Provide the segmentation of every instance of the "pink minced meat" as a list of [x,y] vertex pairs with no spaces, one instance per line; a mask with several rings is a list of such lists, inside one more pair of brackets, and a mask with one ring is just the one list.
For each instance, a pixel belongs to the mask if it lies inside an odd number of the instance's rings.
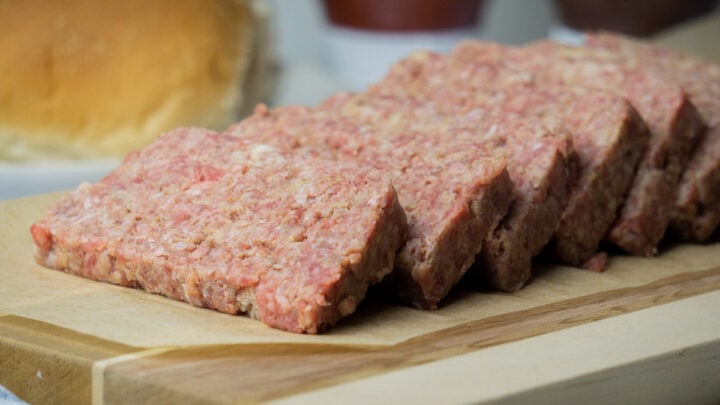
[[648,126],[651,135],[628,194],[613,225],[606,236],[606,241],[634,255],[653,255],[669,224],[678,193],[680,180],[694,148],[704,129],[704,124],[695,106],[680,87],[642,66],[630,66],[623,63],[624,59],[614,53],[599,49],[567,47],[546,40],[510,51],[509,64],[518,69],[527,71],[536,81],[607,90],[626,98],[632,103]]
[[436,309],[443,299],[467,271],[482,248],[483,241],[506,213],[515,196],[512,183],[508,175],[505,158],[492,151],[463,140],[450,141],[429,133],[406,131],[395,132],[392,136],[373,126],[360,124],[333,111],[292,106],[269,110],[261,105],[253,116],[230,128],[226,133],[248,141],[265,143],[292,154],[307,154],[354,162],[365,168],[377,169],[391,176],[401,204],[407,213],[410,237],[398,254],[395,270],[389,279],[389,287],[403,302],[425,309]]
[[587,35],[587,46],[604,49],[620,56],[618,63],[650,71],[681,87],[690,97],[707,126],[704,136],[700,139],[681,179],[671,221],[671,228],[684,240],[706,241],[720,225],[720,65],[650,43],[611,33],[593,33]]
[[283,157],[267,145],[249,145],[240,140],[201,129],[179,129],[166,134],[145,149],[129,155],[119,168],[97,183],[83,185],[51,207],[44,219],[31,226],[37,261],[49,267],[96,280],[138,288],[227,313],[246,313],[273,327],[295,332],[316,333],[354,311],[370,284],[377,283],[391,272],[397,249],[405,241],[406,218],[389,179],[383,173],[336,162]]
[[[522,120],[532,117],[548,128],[560,126],[570,130],[579,165],[578,177],[548,249],[559,262],[576,266],[586,266],[597,251],[601,241],[616,217],[616,212],[632,182],[632,178],[649,136],[646,126],[635,109],[623,99],[612,94],[600,91],[535,82],[530,74],[505,63],[510,47],[476,41],[469,41],[459,45],[449,56],[428,52],[418,52],[396,63],[382,80],[370,88],[369,93],[402,97],[415,97],[428,100],[442,113],[458,114],[458,110],[473,114],[479,111],[491,116],[517,117]],[[522,168],[525,163],[521,162],[515,168]]]
[[416,131],[427,133],[447,143],[462,141],[477,149],[488,148],[507,159],[509,175],[516,188],[517,199],[513,202],[508,213],[486,239],[476,265],[478,274],[494,288],[506,291],[516,291],[526,283],[531,275],[532,259],[547,244],[557,226],[575,176],[575,158],[569,134],[561,129],[547,128],[538,120],[495,114],[479,109],[460,109],[439,108],[432,103],[410,97],[370,94],[337,94],[320,106],[355,120],[373,125],[380,133],[389,138],[403,132]]

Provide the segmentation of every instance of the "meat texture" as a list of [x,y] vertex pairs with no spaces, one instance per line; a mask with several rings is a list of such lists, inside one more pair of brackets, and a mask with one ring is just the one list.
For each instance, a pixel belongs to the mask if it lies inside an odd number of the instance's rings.
[[671,219],[671,227],[683,240],[706,241],[720,225],[720,66],[689,55],[616,34],[604,33],[587,34],[587,45],[593,48],[600,48],[616,54],[623,65],[652,72],[683,88],[707,125],[704,136],[700,139],[681,179],[676,200]]
[[326,101],[321,107],[373,126],[380,133],[391,137],[397,133],[416,131],[434,135],[443,142],[466,142],[474,147],[493,150],[505,157],[508,163],[508,171],[517,191],[517,198],[497,228],[486,238],[477,264],[478,272],[495,288],[506,291],[514,291],[522,287],[531,275],[531,260],[547,243],[552,236],[566,202],[576,169],[574,152],[569,134],[561,129],[545,127],[542,122],[529,118],[521,119],[478,109],[468,110],[463,108],[439,110],[433,103],[408,97],[366,94],[338,94]]
[[179,129],[166,134],[142,151],[130,154],[120,167],[95,184],[84,184],[50,208],[45,218],[30,227],[38,263],[87,278],[137,288],[231,314],[246,313],[273,327],[295,332],[316,333],[354,311],[370,284],[378,283],[391,272],[398,248],[405,240],[408,225],[388,176],[368,168],[359,171],[356,166],[333,161],[283,156],[267,145],[251,145],[239,139],[199,129]]
[[376,129],[330,111],[291,106],[269,110],[261,106],[253,116],[230,128],[226,133],[248,141],[266,143],[289,153],[332,156],[336,159],[355,162],[364,168],[370,168],[386,173],[392,177],[401,204],[407,215],[409,227],[409,240],[399,251],[393,274],[389,281],[392,290],[402,301],[421,308],[434,309],[466,272],[481,249],[483,241],[506,213],[515,196],[513,186],[508,175],[504,158],[494,156],[493,152],[460,140],[452,142],[421,132],[401,131],[383,135]]
[[570,131],[578,159],[579,170],[576,185],[572,190],[549,247],[556,259],[564,263],[577,266],[603,262],[596,260],[590,261],[615,217],[618,208],[631,184],[632,177],[649,135],[646,126],[635,109],[623,99],[610,93],[555,84],[536,83],[528,72],[515,69],[506,63],[508,47],[475,41],[469,41],[460,45],[448,56],[427,52],[418,52],[396,63],[383,80],[372,87],[368,92],[427,99],[440,111],[456,111],[460,109],[475,113],[479,110],[490,116],[515,116],[525,120],[532,116],[546,127],[564,127]]
[[507,62],[518,69],[527,71],[537,81],[608,90],[628,99],[638,111],[648,125],[651,135],[631,188],[616,220],[606,237],[607,241],[634,255],[651,255],[656,253],[658,244],[665,234],[678,193],[678,185],[692,151],[704,128],[703,122],[695,107],[680,87],[644,68],[627,65],[614,53],[598,49],[570,47],[547,41],[542,41],[511,51]]

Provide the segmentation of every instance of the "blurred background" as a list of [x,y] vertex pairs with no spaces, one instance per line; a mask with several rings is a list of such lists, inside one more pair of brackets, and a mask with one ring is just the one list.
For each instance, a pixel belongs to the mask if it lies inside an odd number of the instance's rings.
[[[363,86],[377,78],[393,59],[414,49],[426,49],[431,43],[437,50],[453,43],[453,37],[445,44],[439,44],[431,38],[412,39],[413,33],[406,31],[375,30],[376,36],[365,37],[361,35],[338,42],[338,32],[327,17],[324,0],[267,0],[270,11],[271,30],[277,57],[284,70],[273,102],[280,104],[296,103],[312,105],[323,99],[326,95],[337,89],[360,90]],[[462,27],[460,34],[508,44],[520,44],[547,36],[551,29],[559,25],[559,17],[553,0],[486,0],[478,3],[473,26]],[[401,44],[389,50],[386,44],[394,39]],[[351,71],[347,66],[354,63],[362,65]],[[342,46],[353,48],[344,53]],[[350,27],[342,33],[348,34],[354,27]],[[373,45],[377,47],[373,56]],[[361,53],[355,48],[363,48]],[[393,1],[384,1],[386,5]],[[368,29],[356,31],[373,31]]]
[[517,45],[547,37],[570,43],[581,42],[579,32],[584,29],[607,29],[647,37],[689,19],[713,11],[717,0],[420,0],[266,0],[270,9],[273,44],[280,63],[284,68],[273,102],[280,104],[296,103],[313,105],[337,88],[358,91],[379,78],[392,62],[415,49],[446,51],[461,39],[468,37]]

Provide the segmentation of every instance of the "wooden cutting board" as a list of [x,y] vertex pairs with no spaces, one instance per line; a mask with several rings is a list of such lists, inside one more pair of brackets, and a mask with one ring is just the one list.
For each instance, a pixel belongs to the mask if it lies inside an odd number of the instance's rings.
[[[420,376],[443,371],[443,362],[488,353],[495,348],[520,345],[517,350],[541,353],[549,349],[521,349],[535,341],[531,337],[559,336],[558,333],[572,331],[562,355],[580,358],[588,348],[577,345],[573,334],[582,333],[582,328],[667,305],[720,305],[720,244],[671,246],[657,259],[614,257],[604,275],[565,267],[537,263],[537,275],[519,294],[495,293],[467,287],[454,294],[440,311],[426,312],[400,307],[374,299],[363,305],[357,313],[324,336],[296,335],[267,328],[243,317],[228,316],[131,289],[101,284],[44,268],[34,263],[28,226],[43,215],[44,209],[59,198],[59,194],[45,195],[0,203],[0,383],[29,402],[122,403],[148,402],[216,403],[303,398],[303,395],[331,395],[324,399],[355,397],[352,384],[380,379],[366,388],[380,387],[399,373],[430,367]],[[720,316],[698,310],[707,316],[699,346],[697,341],[680,340],[669,352],[679,348],[687,351],[711,344],[711,354],[720,354]],[[658,333],[682,319],[670,319],[653,327]],[[469,380],[464,392],[473,393],[466,400],[483,398],[471,390],[478,382]],[[632,362],[626,353],[614,367],[625,367]],[[593,373],[609,366],[602,356]],[[411,397],[397,399],[421,399],[428,395],[414,396],[412,391],[402,391]],[[642,360],[668,354],[667,347]],[[515,393],[527,391],[513,385],[507,389]],[[601,339],[592,351],[606,348]],[[339,387],[350,389],[349,393],[334,393]],[[604,327],[594,334],[602,338]],[[582,377],[582,373],[572,376],[571,381]],[[552,379],[544,387],[559,383]],[[650,319],[662,319],[662,315],[650,316]],[[477,367],[484,361],[468,363]],[[472,367],[459,368],[472,373]]]

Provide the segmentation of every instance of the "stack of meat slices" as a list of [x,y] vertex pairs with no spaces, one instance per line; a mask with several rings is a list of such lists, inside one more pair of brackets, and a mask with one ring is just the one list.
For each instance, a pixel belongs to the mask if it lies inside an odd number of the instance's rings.
[[623,64],[632,68],[651,72],[682,88],[696,107],[707,127],[705,133],[698,142],[680,181],[674,208],[671,217],[671,227],[683,240],[706,241],[720,224],[720,66],[663,48],[609,33],[599,33],[587,35],[587,45],[593,49],[602,49],[623,60]]
[[[696,109],[680,86],[673,84],[661,75],[624,62],[614,54],[602,50],[566,47],[549,42],[541,42],[508,52],[507,64],[531,73],[536,81],[608,90],[628,99],[638,111],[650,129],[650,137],[626,199],[614,223],[605,238],[608,242],[634,255],[653,255],[666,231],[676,199],[679,182],[696,143],[704,129],[703,123]],[[546,63],[549,58],[554,63]]]
[[338,95],[326,101],[320,108],[371,125],[375,132],[386,138],[394,137],[413,131],[423,131],[446,145],[472,143],[475,147],[492,150],[506,158],[508,171],[516,189],[516,198],[507,214],[496,228],[486,237],[479,258],[478,269],[493,287],[507,291],[516,291],[529,279],[531,272],[531,259],[549,242],[566,202],[576,174],[575,154],[569,133],[561,128],[546,125],[542,121],[531,118],[521,119],[508,114],[497,114],[492,111],[457,109],[438,110],[433,104],[409,96],[379,95],[368,93],[356,95]]
[[389,280],[392,288],[403,301],[421,308],[435,308],[470,267],[483,245],[483,241],[505,215],[515,196],[513,185],[508,175],[504,156],[497,154],[492,146],[472,139],[446,139],[431,131],[398,130],[365,124],[332,111],[321,108],[283,107],[269,111],[260,107],[253,116],[230,128],[226,134],[254,143],[267,144],[292,155],[315,154],[329,155],[340,161],[357,163],[359,170],[371,168],[390,175],[408,219],[409,231],[408,239],[398,253],[394,271]]
[[557,259],[564,263],[576,266],[584,265],[597,270],[604,268],[604,256],[595,254],[630,186],[632,177],[648,138],[647,127],[635,109],[622,98],[610,93],[554,84],[536,83],[529,72],[516,70],[504,64],[509,49],[498,45],[473,42],[460,45],[451,55],[446,56],[425,52],[417,53],[397,63],[383,80],[368,91],[373,94],[391,94],[428,100],[440,111],[463,109],[472,112],[480,110],[525,119],[533,117],[549,126],[563,126],[571,132],[579,162],[578,179],[554,233],[550,248]]
[[135,287],[229,313],[247,313],[269,325],[294,332],[316,333],[354,311],[369,286],[380,282],[403,303],[434,310],[467,272],[495,288],[515,292],[531,279],[532,259],[543,251],[560,263],[602,271],[606,265],[602,246],[613,245],[633,255],[654,255],[668,227],[685,240],[706,240],[720,223],[720,67],[612,34],[588,35],[588,47],[572,48],[546,42],[515,48],[480,42],[464,42],[448,55],[418,52],[396,63],[382,80],[361,94],[336,94],[317,107],[258,107],[253,115],[220,134],[197,129],[173,131],[138,153],[131,154],[119,168],[97,184],[85,185],[59,202],[31,229],[39,263],[85,277]]

